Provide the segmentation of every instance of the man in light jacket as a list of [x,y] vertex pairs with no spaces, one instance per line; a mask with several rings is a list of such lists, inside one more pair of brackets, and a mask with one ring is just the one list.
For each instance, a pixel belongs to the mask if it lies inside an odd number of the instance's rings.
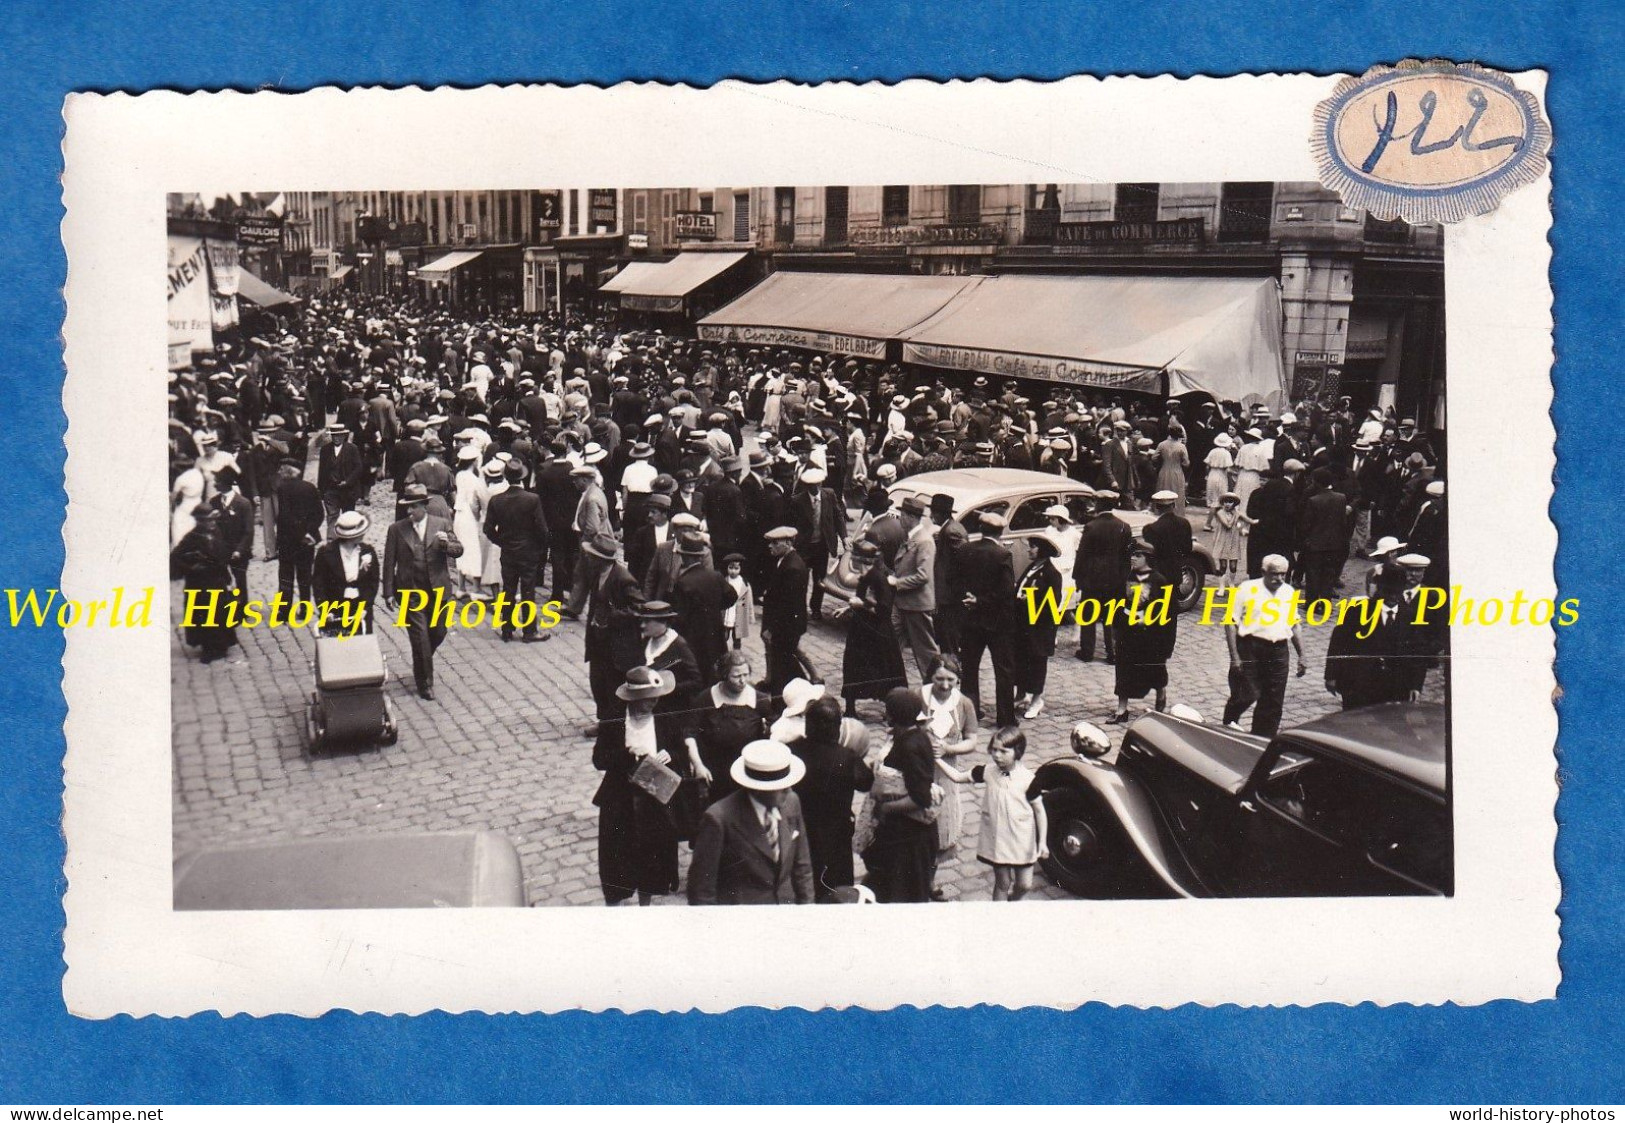
[[912,650],[922,684],[928,680],[930,663],[940,653],[933,625],[933,613],[935,608],[934,579],[936,544],[931,525],[924,518],[928,508],[924,500],[915,495],[904,500],[898,512],[908,536],[898,554],[894,573],[886,579],[896,590],[893,611],[893,627],[900,641]]

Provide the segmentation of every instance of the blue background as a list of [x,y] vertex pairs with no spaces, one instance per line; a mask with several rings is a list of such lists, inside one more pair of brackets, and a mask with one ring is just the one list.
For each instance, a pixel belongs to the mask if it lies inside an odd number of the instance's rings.
[[[1559,636],[1563,986],[1555,1003],[1454,1008],[1223,1009],[825,1013],[743,1011],[726,1016],[366,1017],[80,1021],[65,1014],[61,997],[61,634],[0,627],[0,706],[9,722],[0,810],[0,1102],[723,1100],[727,1099],[1617,1102],[1625,1098],[1618,1044],[1621,975],[1620,790],[1620,602],[1613,546],[1621,532],[1619,328],[1618,8],[1555,2],[1424,5],[1237,3],[1042,6],[1034,3],[810,4],[784,0],[705,6],[476,3],[284,6],[193,2],[142,5],[10,3],[0,12],[4,279],[0,289],[0,494],[8,500],[0,542],[0,587],[56,585],[62,561],[60,289],[66,268],[58,237],[62,97],[71,90],[310,88],[318,85],[663,79],[703,85],[722,79],[1056,78],[1073,73],[1353,72],[1406,57],[1450,57],[1507,69],[1549,68],[1548,111],[1555,127],[1558,481],[1553,512],[1563,534],[1557,569],[1562,595],[1582,597],[1581,622]],[[1454,389],[1496,394],[1494,372],[1452,369]],[[1268,972],[1269,947],[1234,949]],[[1089,955],[1089,933],[1077,933],[1076,954]]]

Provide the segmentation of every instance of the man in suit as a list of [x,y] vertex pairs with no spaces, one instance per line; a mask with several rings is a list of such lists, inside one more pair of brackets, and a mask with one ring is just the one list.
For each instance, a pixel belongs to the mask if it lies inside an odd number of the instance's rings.
[[693,858],[688,875],[689,900],[692,905],[811,904],[815,896],[810,846],[798,797],[789,789],[805,775],[805,766],[784,744],[762,740],[747,743],[729,771],[739,790],[713,804],[702,817],[693,844]]
[[935,593],[934,617],[936,641],[944,650],[957,651],[959,642],[959,623],[962,607],[956,594],[954,560],[958,551],[970,538],[964,523],[953,516],[953,498],[943,492],[932,496],[930,507],[931,520],[935,530],[935,556],[933,566],[933,582]]
[[221,540],[229,552],[228,562],[236,589],[243,595],[247,595],[247,567],[253,551],[254,517],[253,505],[238,489],[238,471],[228,466],[217,471],[214,478],[216,494],[211,503],[218,512],[216,527]]
[[885,580],[895,590],[891,622],[898,641],[912,650],[921,682],[928,681],[930,665],[940,651],[932,615],[937,606],[935,580],[937,546],[931,525],[925,520],[926,504],[917,496],[907,496],[898,511],[898,518],[907,535],[898,553],[894,572]]
[[825,591],[822,584],[832,557],[839,557],[844,547],[847,516],[844,506],[832,490],[824,486],[827,477],[825,470],[815,467],[806,467],[799,473],[800,486],[791,502],[792,522],[798,532],[798,549],[808,568],[810,579],[810,617],[820,618]]
[[[1094,513],[1081,530],[1073,574],[1073,582],[1080,598],[1101,602],[1098,624],[1082,624],[1076,658],[1087,663],[1094,658],[1096,626],[1103,630],[1105,660],[1111,664],[1115,658],[1115,642],[1112,628],[1106,625],[1105,603],[1122,596],[1129,576],[1129,554],[1133,536],[1128,526],[1113,514],[1117,496],[1115,492],[1106,490],[1097,492],[1093,500]],[[1083,617],[1088,620],[1093,614],[1086,609]]]
[[414,677],[419,697],[433,701],[433,660],[435,652],[446,637],[450,609],[441,614],[434,613],[437,592],[441,594],[442,604],[454,602],[450,574],[450,561],[463,553],[464,545],[457,539],[450,520],[428,513],[429,492],[420,484],[412,484],[403,495],[402,502],[408,506],[408,517],[393,523],[386,535],[381,592],[387,605],[393,612],[398,595],[409,592],[417,594],[406,599],[405,623],[412,652]]
[[991,653],[994,673],[996,725],[1003,726],[1016,724],[1014,684],[1014,638],[1018,621],[1013,558],[1001,540],[1005,524],[1003,516],[989,512],[978,519],[981,537],[962,546],[956,559],[962,603],[965,607],[960,646],[965,695],[973,701],[980,717],[982,710],[979,688],[980,664],[984,650]]
[[749,515],[737,476],[744,469],[745,461],[738,456],[727,459],[721,466],[723,470],[709,485],[705,494],[705,516],[711,537],[713,554],[719,559],[739,550],[743,544]]
[[324,506],[329,536],[339,513],[354,509],[361,493],[364,464],[360,450],[349,440],[350,430],[342,424],[329,425],[330,442],[320,451],[317,486]]
[[807,628],[807,590],[809,574],[806,564],[794,548],[797,532],[794,527],[780,526],[765,532],[768,554],[764,564],[761,634],[765,645],[769,691],[776,696],[790,679],[801,676],[796,656],[797,648]]
[[324,634],[333,635],[345,633],[345,621],[359,614],[358,631],[369,634],[373,631],[372,609],[380,586],[381,569],[375,548],[362,540],[371,522],[366,516],[354,511],[341,514],[335,524],[332,538],[316,549],[312,578],[314,598],[318,605],[335,604],[344,606],[330,611],[324,626]]
[[678,556],[681,570],[672,586],[670,599],[677,614],[673,627],[692,647],[699,668],[701,685],[709,687],[718,681],[718,664],[725,650],[724,612],[737,601],[737,595],[725,577],[709,564],[709,555],[703,543],[696,538],[678,542]]
[[1302,583],[1306,597],[1311,601],[1333,597],[1348,550],[1350,530],[1348,504],[1344,495],[1333,487],[1333,477],[1326,468],[1317,468],[1311,475],[1310,493],[1299,516],[1297,534]]
[[1151,496],[1152,511],[1157,515],[1141,532],[1142,538],[1155,549],[1156,569],[1166,582],[1178,587],[1182,571],[1193,550],[1193,534],[1189,521],[1176,511],[1178,497],[1173,491],[1161,490]]
[[865,499],[869,510],[875,512],[874,518],[863,534],[876,544],[885,563],[889,569],[895,569],[896,560],[904,545],[909,533],[893,506],[890,494],[883,489],[877,489]]
[[549,558],[552,569],[552,589],[550,600],[565,603],[580,553],[581,539],[573,525],[575,510],[579,502],[579,496],[571,477],[573,466],[568,458],[569,444],[563,437],[554,439],[550,446],[551,458],[536,474],[536,490],[542,502],[551,537]]
[[253,436],[246,458],[253,485],[261,525],[264,561],[277,560],[276,539],[277,511],[276,487],[280,479],[280,461],[291,454],[296,437],[283,426],[283,419],[278,415],[269,415]]
[[293,601],[296,591],[300,599],[309,599],[312,591],[313,550],[320,536],[324,515],[323,503],[317,488],[302,477],[303,463],[294,456],[282,459],[279,469],[280,477],[275,487],[276,505],[276,533],[279,593],[285,601]]
[[1248,538],[1247,552],[1248,574],[1253,580],[1262,576],[1262,558],[1277,553],[1290,561],[1295,557],[1296,517],[1295,488],[1297,477],[1305,467],[1299,460],[1288,460],[1279,471],[1271,469],[1265,471],[1266,480],[1249,496],[1246,514],[1253,522]]
[[1100,451],[1101,461],[1100,488],[1112,492],[1126,509],[1136,509],[1135,491],[1133,442],[1130,437],[1132,429],[1127,421],[1118,421],[1114,423],[1111,438],[1103,443]]
[[[635,611],[644,600],[637,581],[619,558],[617,541],[606,532],[582,543],[581,564],[589,569],[589,584],[592,594],[586,621],[584,660],[588,664],[590,689],[594,700],[597,718],[601,722],[617,715],[616,688],[624,682],[627,671],[642,664],[643,648]],[[586,736],[596,736],[596,724],[586,732]]]
[[406,512],[400,505],[400,499],[408,481],[408,476],[414,466],[425,459],[426,453],[423,442],[425,426],[423,419],[413,419],[406,422],[405,434],[390,447],[386,456],[385,469],[392,482],[397,504],[396,518],[405,517]]
[[[591,465],[583,464],[571,468],[570,476],[577,493],[577,501],[570,525],[583,542],[614,533],[607,498],[600,484],[597,469]],[[586,600],[590,594],[590,580],[592,565],[584,559],[578,559],[570,594],[560,615],[577,620],[582,614]]]
[[[454,498],[455,488],[455,478],[453,470],[443,461],[444,443],[438,435],[429,432],[421,441],[425,456],[408,469],[401,494],[404,494],[405,487],[415,483],[423,486],[432,500],[437,498],[449,508]],[[397,502],[397,521],[408,513],[398,495]]]
[[[503,642],[510,642],[515,630],[514,617],[521,603],[529,603],[535,609],[537,574],[547,554],[549,542],[549,530],[541,500],[537,494],[521,487],[526,468],[520,461],[509,461],[505,471],[509,488],[489,498],[483,530],[485,537],[500,548],[499,561],[503,592],[511,603],[501,629]],[[530,643],[551,638],[551,632],[539,632],[535,611],[529,611],[522,626],[523,642]]]

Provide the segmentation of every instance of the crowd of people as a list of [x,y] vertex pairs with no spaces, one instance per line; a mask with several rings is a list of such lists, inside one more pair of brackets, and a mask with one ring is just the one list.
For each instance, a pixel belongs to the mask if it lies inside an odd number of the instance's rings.
[[[1422,586],[1449,584],[1442,462],[1414,421],[1377,408],[1360,417],[1348,398],[1284,410],[1207,400],[1168,400],[918,371],[850,358],[711,344],[677,334],[520,315],[476,319],[391,298],[332,292],[169,375],[172,573],[189,588],[244,596],[253,552],[276,562],[280,598],[354,603],[369,631],[376,601],[405,617],[418,695],[434,700],[434,656],[447,635],[448,606],[480,604],[501,612],[502,640],[547,641],[551,624],[581,628],[593,706],[601,884],[608,903],[677,892],[679,843],[694,846],[687,890],[694,903],[841,900],[855,893],[854,853],[863,855],[868,891],[882,901],[930,900],[938,859],[956,849],[964,820],[959,785],[984,786],[979,856],[994,869],[996,896],[1018,900],[1044,847],[1043,810],[1024,767],[1021,722],[1042,714],[1049,662],[1071,625],[1030,608],[1088,598],[1154,604],[1178,583],[1194,542],[1187,504],[1203,505],[1219,582],[1250,598],[1339,596],[1351,550],[1377,557],[1363,592],[1401,602]],[[894,499],[891,484],[927,472],[990,466],[1048,472],[1079,484],[1031,543],[1031,564],[1017,572],[999,514],[968,517],[947,493]],[[1348,706],[1414,696],[1443,639],[1388,629],[1391,617],[1369,635],[1334,633],[1325,684]],[[1253,706],[1253,732],[1275,732],[1297,632],[1242,622],[1225,628],[1231,668],[1230,724]],[[1117,704],[1107,721],[1126,721],[1130,700],[1150,695],[1164,709],[1178,613],[1101,624]],[[847,626],[838,700],[801,640],[827,610]],[[227,656],[237,637],[229,622],[187,629],[204,662]],[[871,754],[858,705],[882,702],[891,745]],[[1077,627],[1076,658],[1094,659],[1096,624]],[[1116,512],[1149,508],[1154,517],[1137,536]],[[382,554],[363,540],[375,516],[388,520]],[[966,771],[954,759],[979,749],[993,763]]]

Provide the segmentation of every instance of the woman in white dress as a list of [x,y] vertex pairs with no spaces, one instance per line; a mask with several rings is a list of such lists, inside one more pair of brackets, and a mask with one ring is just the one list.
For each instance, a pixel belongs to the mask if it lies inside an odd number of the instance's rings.
[[188,457],[178,460],[184,467],[175,480],[171,492],[171,549],[179,544],[196,526],[195,512],[202,503],[206,486],[205,476],[194,460]]
[[770,371],[765,384],[766,395],[761,430],[777,433],[781,422],[782,403],[785,390],[785,378],[776,371]]
[[475,514],[480,529],[480,549],[482,560],[482,568],[479,580],[485,595],[494,596],[501,587],[500,548],[485,535],[483,530],[491,498],[506,491],[510,486],[506,478],[506,460],[495,458],[485,464],[482,470],[483,487],[479,495]]
[[[960,690],[961,664],[955,656],[943,654],[936,657],[929,666],[929,681],[918,689],[926,732],[936,759],[940,761],[974,751],[979,730],[974,705]],[[963,823],[963,811],[958,790],[949,774],[939,767],[937,771],[937,782],[944,794],[937,816],[939,863],[952,860],[956,854]]]
[[1222,496],[1230,491],[1230,473],[1234,466],[1231,450],[1233,443],[1227,433],[1219,433],[1214,438],[1214,444],[1204,461],[1208,470],[1205,485],[1205,504],[1207,513],[1205,529],[1211,531]]
[[1235,463],[1237,474],[1233,489],[1240,498],[1240,508],[1245,513],[1250,494],[1259,487],[1262,481],[1261,473],[1269,467],[1269,445],[1263,440],[1261,430],[1251,427],[1245,432],[1246,441],[1237,452]]
[[455,477],[454,532],[460,542],[465,544],[464,552],[456,561],[460,598],[469,595],[471,584],[477,587],[483,571],[480,513],[483,509],[484,486],[480,475],[478,450],[471,445],[465,445],[458,453],[460,467]]

